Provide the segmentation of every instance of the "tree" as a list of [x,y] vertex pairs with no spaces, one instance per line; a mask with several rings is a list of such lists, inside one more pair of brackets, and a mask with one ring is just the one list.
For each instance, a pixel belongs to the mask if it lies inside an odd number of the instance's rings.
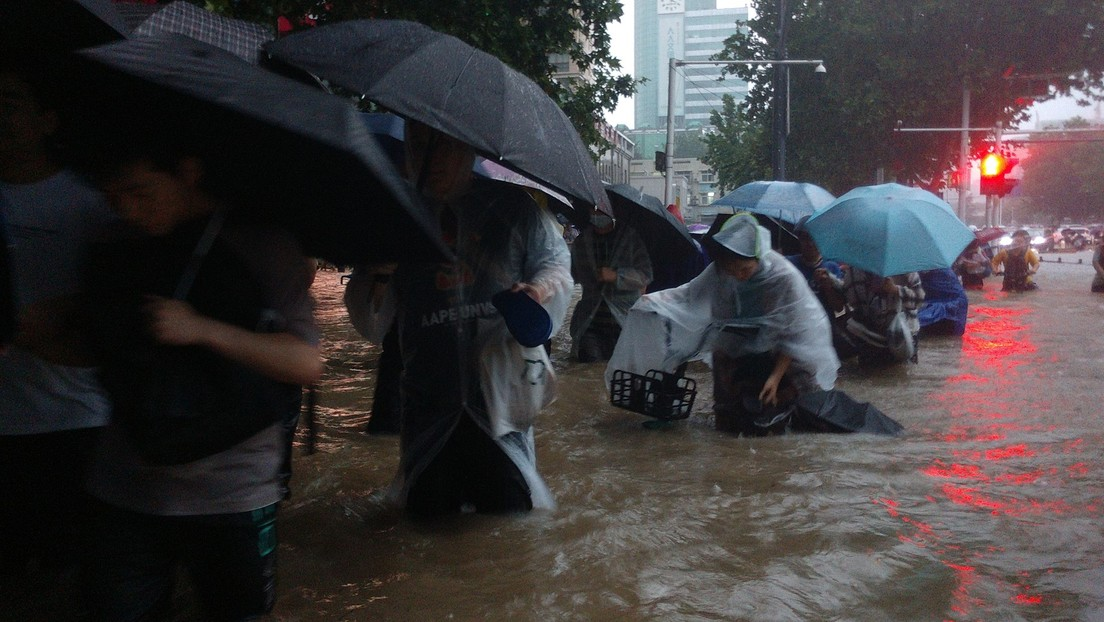
[[[1027,208],[1040,220],[1057,223],[1066,218],[1079,222],[1104,222],[1104,161],[1104,128],[1099,133],[1047,134],[1048,142],[1030,143],[1030,156],[1021,165],[1024,170],[1021,190]],[[1065,125],[1066,129],[1088,129],[1088,124],[1082,119],[1073,119]],[[1076,142],[1061,142],[1068,139]]]
[[[875,171],[883,169],[888,179],[938,190],[945,175],[956,164],[960,137],[952,132],[899,133],[894,128],[957,127],[961,122],[963,86],[971,89],[971,127],[986,127],[1020,120],[1030,101],[1021,98],[1014,77],[1045,76],[1060,94],[1100,86],[1104,77],[1104,3],[1099,0],[978,0],[971,2],[872,0],[789,0],[786,45],[789,59],[823,58],[829,73],[821,80],[800,65],[790,68],[791,131],[787,140],[787,178],[816,182],[838,194],[856,186],[875,182]],[[778,0],[754,1],[755,18],[726,41],[725,51],[717,58],[743,60],[776,58]],[[725,123],[744,123],[771,131],[771,68],[736,66],[727,71],[754,82],[746,105],[722,112]],[[767,149],[766,160],[770,160],[770,143],[759,143],[754,149]],[[744,114],[742,122],[730,115]],[[721,166],[719,152],[713,165]],[[737,184],[751,179],[732,179]]]
[[[623,8],[618,0],[459,0],[444,2],[429,0],[207,0],[204,4],[210,9],[231,16],[294,30],[329,22],[365,18],[405,19],[419,22],[452,35],[499,58],[540,85],[562,108],[586,142],[603,150],[608,146],[595,127],[605,113],[615,108],[618,100],[635,92],[637,82],[632,77],[620,73],[621,62],[611,55],[607,23],[621,19]],[[566,55],[581,71],[588,73],[592,80],[584,83],[562,84],[551,78],[555,70],[550,54]]]
[[745,102],[737,103],[730,94],[722,97],[722,109],[711,112],[711,121],[718,131],[705,137],[707,152],[702,161],[717,172],[717,191],[722,194],[751,181],[770,178],[772,166],[770,155],[770,136],[763,126],[751,123],[747,111],[749,104]]

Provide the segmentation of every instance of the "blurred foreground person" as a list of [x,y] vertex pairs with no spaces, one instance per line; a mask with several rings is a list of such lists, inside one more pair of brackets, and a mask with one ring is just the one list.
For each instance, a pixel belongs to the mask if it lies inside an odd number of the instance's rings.
[[51,142],[60,122],[49,97],[56,91],[45,68],[19,64],[6,56],[0,72],[0,240],[6,242],[7,272],[12,282],[6,284],[5,313],[15,312],[15,323],[9,327],[13,343],[0,343],[0,489],[5,495],[0,507],[0,565],[5,589],[21,589],[18,581],[28,577],[33,568],[60,576],[75,568],[81,544],[80,532],[86,524],[88,503],[83,488],[87,464],[99,432],[109,419],[109,403],[92,366],[74,350],[53,347],[54,331],[68,329],[44,322],[82,290],[88,255],[95,238],[116,221],[100,193],[56,161]]
[[378,343],[396,317],[402,361],[401,465],[390,495],[413,517],[431,517],[468,511],[501,513],[553,507],[552,497],[536,469],[533,425],[538,412],[554,398],[554,373],[543,344],[550,335],[539,335],[539,341],[524,345],[515,338],[491,298],[502,292],[519,292],[539,304],[553,334],[562,324],[571,297],[570,253],[553,215],[541,209],[523,189],[498,182],[472,180],[473,151],[466,144],[420,123],[407,120],[405,140],[407,172],[439,219],[444,236],[458,259],[451,263],[364,267],[351,278],[344,296],[352,321],[362,334]]
[[162,619],[168,616],[178,567],[188,571],[207,620],[252,620],[267,613],[275,603],[277,506],[287,493],[292,435],[300,407],[301,387],[315,382],[323,371],[308,289],[313,273],[290,233],[246,220],[220,198],[217,175],[185,147],[117,136],[112,144],[82,145],[89,167],[114,208],[142,234],[105,247],[97,257],[88,312],[94,345],[115,411],[92,464],[88,491],[101,502],[93,525],[88,581],[99,621]]

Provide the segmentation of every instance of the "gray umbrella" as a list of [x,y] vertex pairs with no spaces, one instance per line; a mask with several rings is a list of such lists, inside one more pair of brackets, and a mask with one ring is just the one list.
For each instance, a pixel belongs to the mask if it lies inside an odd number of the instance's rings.
[[256,23],[224,17],[182,0],[176,0],[165,5],[159,6],[134,28],[132,36],[149,36],[161,33],[172,33],[181,34],[228,51],[253,64],[259,64],[262,45],[273,38],[272,30]]
[[[270,55],[285,64],[354,91],[403,116],[419,121],[467,143],[484,155],[572,197],[587,208],[598,205],[609,211],[609,204],[591,154],[562,110],[537,84],[490,55],[452,37],[418,23],[394,20],[357,20],[321,26],[284,37],[265,46]],[[585,217],[590,209],[577,209],[577,216]]]

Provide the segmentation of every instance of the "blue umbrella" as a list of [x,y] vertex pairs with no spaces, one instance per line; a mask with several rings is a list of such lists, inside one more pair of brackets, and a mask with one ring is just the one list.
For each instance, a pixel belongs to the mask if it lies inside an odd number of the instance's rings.
[[923,189],[891,183],[855,188],[814,213],[806,223],[806,227],[824,256],[882,276],[950,267],[961,252],[975,236],[971,230],[959,220],[950,206],[937,196]]
[[794,225],[803,217],[812,214],[818,209],[830,203],[835,197],[826,190],[812,183],[781,181],[754,181],[742,186],[713,202],[711,206],[723,206],[764,216],[776,221]]

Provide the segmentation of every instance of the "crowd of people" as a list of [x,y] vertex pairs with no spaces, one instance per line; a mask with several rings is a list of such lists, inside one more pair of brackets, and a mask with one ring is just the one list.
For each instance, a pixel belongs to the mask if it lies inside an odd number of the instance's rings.
[[[0,203],[8,325],[0,337],[0,481],[9,495],[0,513],[0,568],[10,576],[46,570],[63,576],[76,566],[91,620],[160,619],[168,614],[177,568],[187,568],[204,611],[213,619],[246,620],[270,611],[274,602],[278,507],[288,493],[292,444],[304,387],[316,383],[323,370],[319,329],[314,323],[310,293],[315,267],[290,232],[240,217],[212,165],[187,142],[118,131],[87,145],[74,138],[62,159],[55,148],[57,88],[23,65],[0,66]],[[400,464],[388,498],[415,520],[475,512],[510,513],[555,506],[537,468],[534,421],[555,395],[555,377],[547,343],[522,343],[497,305],[504,291],[527,297],[556,334],[564,324],[578,285],[570,326],[572,361],[606,364],[606,380],[616,370],[682,373],[691,359],[711,362],[717,429],[754,434],[753,418],[812,393],[833,390],[842,360],[867,365],[916,364],[926,309],[943,334],[961,334],[965,323],[965,287],[976,287],[987,270],[1005,274],[1005,290],[1032,289],[1039,258],[1017,235],[1011,247],[983,262],[975,246],[962,255],[959,280],[950,270],[881,275],[825,259],[801,221],[793,229],[801,252],[784,257],[754,214],[736,212],[704,239],[688,269],[654,287],[658,269],[638,230],[596,208],[576,238],[525,188],[472,177],[473,147],[424,123],[405,122],[405,176],[428,206],[454,259],[445,262],[360,265],[352,273],[343,296],[352,323],[365,339],[384,346],[372,417],[378,430],[400,434]],[[1102,284],[1104,273],[1098,248],[1093,263]]]

